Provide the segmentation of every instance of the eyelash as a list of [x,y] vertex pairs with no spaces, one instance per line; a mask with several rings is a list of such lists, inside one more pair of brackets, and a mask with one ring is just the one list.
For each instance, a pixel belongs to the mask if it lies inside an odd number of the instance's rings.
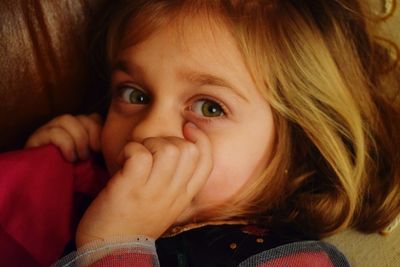
[[[229,110],[224,103],[212,97],[203,95],[198,95],[190,100],[190,104],[187,110],[192,112],[194,117],[199,120],[204,122],[209,123],[213,121],[223,119],[227,117],[229,113]],[[221,108],[222,116],[203,116],[194,111],[194,104],[200,101],[207,101],[215,103]],[[116,88],[115,92],[115,96],[125,103],[133,105],[146,105],[147,103],[143,104],[135,103],[131,103],[123,98],[123,94],[129,89],[141,91],[142,93],[146,95],[150,98],[149,102],[151,102],[151,94],[145,90],[138,86],[128,85],[123,85]]]

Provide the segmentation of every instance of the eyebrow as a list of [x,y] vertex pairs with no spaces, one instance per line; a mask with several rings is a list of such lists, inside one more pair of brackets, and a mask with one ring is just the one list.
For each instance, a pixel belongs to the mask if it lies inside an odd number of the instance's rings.
[[[211,74],[198,72],[194,71],[183,71],[178,73],[178,77],[201,86],[208,85],[222,87],[229,89],[236,95],[245,101],[249,102],[248,98],[245,97],[238,88],[231,83],[227,81],[227,80]],[[111,72],[120,71],[124,72],[131,75],[132,70],[129,63],[123,60],[119,60],[114,65],[111,70]],[[134,65],[133,68],[137,70],[141,70],[140,66]]]
[[238,96],[247,102],[249,101],[240,91],[238,88],[228,81],[224,79],[211,74],[191,71],[180,72],[179,75],[180,77],[193,83],[195,83],[201,85],[209,85],[228,88],[229,89]]
[[129,73],[129,69],[128,64],[126,61],[119,60],[112,66],[111,71],[111,73],[117,71],[122,71],[126,73]]

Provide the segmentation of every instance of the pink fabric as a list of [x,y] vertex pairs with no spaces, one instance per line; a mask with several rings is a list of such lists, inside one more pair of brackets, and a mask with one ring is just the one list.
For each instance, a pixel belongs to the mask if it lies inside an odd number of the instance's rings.
[[79,203],[75,203],[76,193],[83,193],[93,198],[105,183],[107,175],[105,171],[95,166],[91,160],[74,164],[66,161],[56,147],[50,145],[38,148],[0,154],[0,261],[3,266],[48,266],[61,256],[67,243],[73,238],[76,213],[74,209]]
[[301,252],[282,257],[277,258],[269,261],[265,263],[258,265],[258,267],[281,267],[285,266],[290,267],[316,267],[314,266],[323,267],[334,267],[328,255],[324,252],[314,252],[308,251],[310,252]]
[[154,266],[153,263],[153,259],[152,255],[135,253],[120,252],[122,253],[118,253],[104,257],[89,266],[92,267],[121,267],[125,266],[144,267],[150,267]]

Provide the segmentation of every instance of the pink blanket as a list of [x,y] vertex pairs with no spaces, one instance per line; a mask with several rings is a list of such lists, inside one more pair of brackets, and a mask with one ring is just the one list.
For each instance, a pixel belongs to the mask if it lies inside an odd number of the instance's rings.
[[76,226],[80,215],[78,209],[82,209],[83,199],[93,198],[105,184],[107,177],[105,170],[97,166],[90,160],[73,164],[66,161],[56,147],[50,145],[44,147],[0,154],[0,262],[2,266],[48,266],[61,256],[67,244],[73,239]]

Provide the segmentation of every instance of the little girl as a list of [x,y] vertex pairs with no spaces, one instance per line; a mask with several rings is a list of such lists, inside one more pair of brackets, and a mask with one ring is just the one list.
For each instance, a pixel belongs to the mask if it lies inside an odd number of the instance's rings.
[[361,4],[355,0],[319,1],[263,0],[228,0],[212,1],[190,0],[138,0],[113,2],[107,30],[107,53],[111,76],[111,103],[103,126],[97,116],[61,116],[42,127],[27,141],[27,148],[50,143],[57,145],[68,160],[86,159],[90,150],[101,150],[111,177],[108,183],[86,211],[80,222],[76,235],[77,252],[60,261],[57,265],[130,266],[282,266],[348,266],[346,259],[334,248],[322,242],[306,240],[328,236],[350,226],[364,232],[379,231],[392,222],[400,212],[400,112],[387,88],[398,89],[397,72],[387,51],[372,38],[372,32]]

